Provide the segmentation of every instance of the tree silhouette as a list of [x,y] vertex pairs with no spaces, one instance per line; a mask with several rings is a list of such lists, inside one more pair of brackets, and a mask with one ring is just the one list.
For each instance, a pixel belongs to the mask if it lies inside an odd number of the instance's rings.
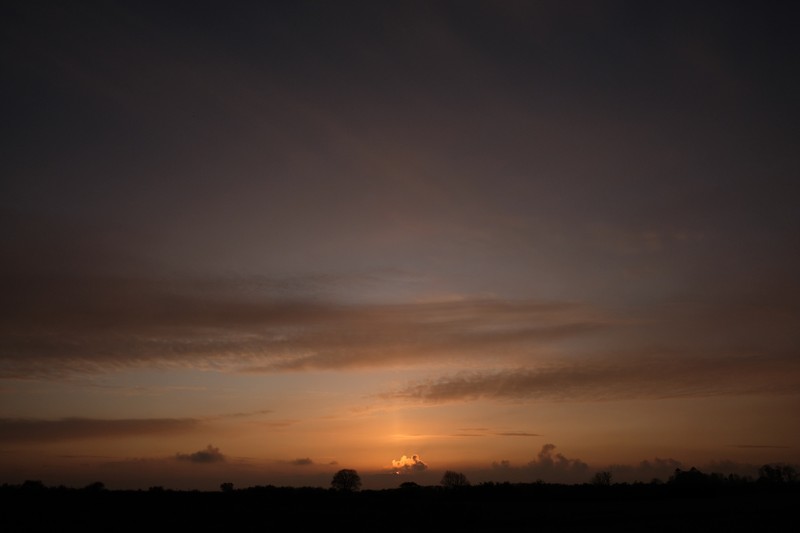
[[765,464],[759,468],[759,482],[775,484],[782,483],[795,483],[798,479],[798,475],[796,469],[789,465],[778,464],[774,465]]
[[447,470],[444,474],[441,481],[441,485],[446,488],[456,488],[469,486],[470,484],[466,477],[463,473]]
[[342,491],[349,492],[360,490],[361,485],[361,479],[356,470],[350,469],[342,469],[335,473],[332,479],[331,484],[332,488]]
[[220,491],[228,493],[233,492],[234,488],[234,484],[231,482],[225,482],[220,484]]
[[83,490],[84,490],[88,492],[101,492],[105,490],[106,488],[104,483],[99,481],[96,481],[86,486]]
[[607,471],[600,471],[595,474],[592,479],[592,484],[596,486],[610,486],[611,484],[612,476],[611,472]]

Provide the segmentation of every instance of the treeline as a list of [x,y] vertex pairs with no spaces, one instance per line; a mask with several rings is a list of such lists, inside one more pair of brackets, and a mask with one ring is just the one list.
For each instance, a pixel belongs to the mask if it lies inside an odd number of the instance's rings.
[[226,531],[325,530],[354,532],[457,531],[674,531],[778,531],[788,521],[795,523],[800,501],[800,485],[794,468],[774,465],[761,469],[757,478],[702,472],[696,469],[676,470],[668,480],[643,483],[615,483],[612,476],[597,476],[585,484],[487,482],[471,484],[463,474],[444,476],[438,485],[421,485],[407,481],[392,489],[360,490],[356,471],[350,471],[344,485],[335,475],[330,487],[292,487],[268,485],[239,488],[225,481],[217,491],[170,490],[156,485],[145,490],[108,490],[101,481],[80,488],[50,487],[37,480],[0,486],[0,532],[100,531],[131,532],[180,531]]
[[[717,473],[705,473],[694,467],[688,470],[677,469],[666,481],[655,479],[648,482],[614,482],[613,473],[606,471],[596,473],[589,482],[581,484],[546,483],[542,481],[528,482],[483,482],[472,485],[463,473],[446,470],[439,485],[420,485],[412,481],[401,482],[397,488],[361,490],[361,479],[357,472],[350,469],[341,470],[334,475],[330,487],[301,487],[262,485],[238,488],[231,482],[220,483],[220,492],[230,494],[261,493],[311,495],[344,492],[403,494],[434,493],[453,494],[479,493],[484,494],[494,491],[507,492],[514,491],[561,494],[600,494],[611,489],[626,493],[637,491],[666,494],[681,489],[712,489],[717,488],[758,490],[775,489],[800,489],[800,475],[794,466],[782,464],[761,466],[756,477]],[[93,494],[108,491],[104,482],[97,481],[82,487],[48,486],[40,480],[27,480],[20,484],[0,484],[0,492],[30,494],[77,492]],[[112,492],[158,494],[182,492],[193,494],[208,491],[167,489],[162,486],[153,486],[145,490],[116,490]]]

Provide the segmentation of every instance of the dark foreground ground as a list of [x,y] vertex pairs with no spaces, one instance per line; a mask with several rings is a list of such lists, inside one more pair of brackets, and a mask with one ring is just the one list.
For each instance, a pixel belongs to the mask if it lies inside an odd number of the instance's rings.
[[571,531],[726,532],[794,531],[798,527],[800,492],[797,485],[774,487],[750,486],[720,489],[680,488],[663,485],[566,486],[534,484],[526,485],[498,484],[447,490],[435,486],[349,493],[313,488],[256,487],[228,492],[116,491],[55,488],[28,490],[5,486],[0,491],[0,532],[104,531],[109,532],[202,531],[228,532],[309,531],[392,532],[524,531],[547,532]]

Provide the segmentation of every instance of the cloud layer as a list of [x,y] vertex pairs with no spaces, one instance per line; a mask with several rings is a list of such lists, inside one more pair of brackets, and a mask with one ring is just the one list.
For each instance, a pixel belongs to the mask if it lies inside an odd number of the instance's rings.
[[580,337],[606,326],[605,319],[583,306],[570,303],[489,299],[407,304],[350,304],[276,296],[274,288],[231,281],[200,281],[94,277],[43,276],[35,279],[20,277],[0,282],[9,295],[0,316],[0,378],[43,378],[140,366],[185,366],[249,372],[275,372],[311,369],[342,369],[443,362],[489,355],[511,358],[529,356],[531,351],[559,341]]

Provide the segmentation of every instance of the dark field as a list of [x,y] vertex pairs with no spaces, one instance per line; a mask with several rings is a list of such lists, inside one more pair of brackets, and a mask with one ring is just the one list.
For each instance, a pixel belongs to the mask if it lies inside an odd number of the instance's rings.
[[609,486],[529,484],[490,484],[446,490],[440,487],[420,487],[347,493],[318,488],[255,487],[225,492],[162,491],[116,491],[80,489],[3,487],[0,532],[102,531],[398,531],[726,531],[791,531],[796,527],[800,501],[800,488],[796,483],[772,487],[753,483],[737,487],[683,487],[643,484]]

